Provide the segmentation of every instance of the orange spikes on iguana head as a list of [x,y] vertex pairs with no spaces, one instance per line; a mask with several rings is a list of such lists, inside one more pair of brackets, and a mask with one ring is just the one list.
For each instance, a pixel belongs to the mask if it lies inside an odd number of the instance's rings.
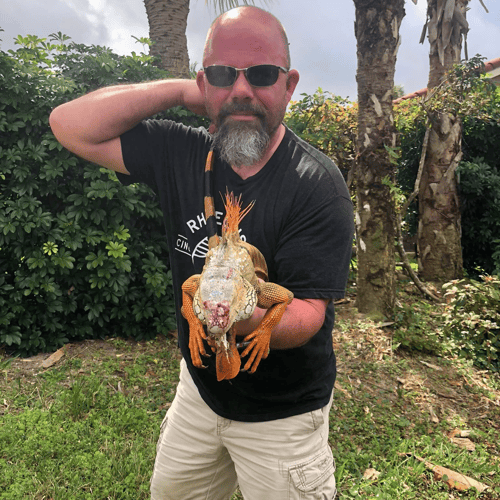
[[241,208],[241,194],[237,197],[231,192],[226,191],[226,194],[224,204],[226,211],[226,215],[224,219],[222,232],[222,236],[226,237],[232,234],[239,235],[239,224],[252,208],[255,202],[253,201],[244,209]]

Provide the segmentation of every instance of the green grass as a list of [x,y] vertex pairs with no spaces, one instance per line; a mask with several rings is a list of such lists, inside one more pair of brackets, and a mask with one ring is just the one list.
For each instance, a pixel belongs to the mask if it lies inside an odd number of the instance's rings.
[[[476,432],[475,439],[478,443],[473,453],[460,449],[447,438],[447,432],[453,427],[448,421],[433,425],[427,415],[418,415],[417,400],[409,393],[404,393],[395,400],[382,391],[377,394],[352,387],[352,397],[337,393],[331,419],[330,442],[337,458],[337,470],[336,475],[342,499],[370,498],[385,499],[420,499],[477,498],[476,493],[472,491],[451,497],[448,487],[442,482],[434,480],[432,472],[428,471],[424,464],[411,457],[404,457],[400,455],[408,453],[422,457],[436,465],[444,466],[488,484],[500,486],[500,474],[498,464],[493,462],[491,449],[485,444],[480,444],[486,436]],[[381,473],[376,481],[364,480],[363,473],[371,467]],[[498,430],[492,435],[498,444],[500,435]],[[372,375],[377,376],[375,370]]]
[[[338,385],[330,418],[330,441],[337,463],[336,476],[341,499],[452,499],[465,498],[500,499],[500,377],[496,374],[475,369],[470,363],[456,358],[439,331],[443,306],[432,306],[417,298],[405,295],[402,300],[391,329],[379,327],[352,308],[339,315],[334,336],[339,368]],[[472,478],[491,487],[481,495],[474,489],[461,492],[451,489],[421,462],[415,456]],[[475,445],[474,452],[461,448],[450,439],[450,433],[455,429],[471,431],[470,439]],[[374,469],[381,474],[375,479],[362,479],[366,469]]]
[[[403,319],[391,329],[381,328],[352,309],[339,310],[337,327],[333,336],[339,367],[338,383],[330,418],[330,440],[337,466],[336,475],[340,499],[500,499],[500,380],[498,375],[481,371],[439,350],[440,357],[419,348],[426,343],[423,337],[417,346],[403,346],[393,339],[402,337],[405,330],[415,337],[422,337],[436,322],[436,311],[415,303],[413,314],[405,310]],[[122,340],[90,341],[70,346],[61,360],[49,369],[41,369],[39,360],[29,361],[3,357],[0,362],[0,500],[144,500],[149,499],[149,486],[160,423],[174,395],[179,369],[179,354],[174,340],[159,339],[140,343]],[[474,490],[462,492],[451,490],[414,456],[461,473],[490,486],[481,496]],[[476,446],[474,451],[463,450],[450,440],[449,432],[457,428],[471,431],[470,439]],[[380,473],[377,478],[363,479],[364,472],[371,467]],[[238,491],[232,499],[243,499]]]
[[113,352],[108,356],[100,352],[89,359],[67,358],[54,368],[28,376],[9,368],[3,370],[1,389],[4,405],[0,425],[0,500],[43,499],[63,500],[76,499],[149,499],[149,482],[159,428],[168,403],[172,400],[178,373],[178,356],[173,343],[153,342],[140,352],[127,354]]

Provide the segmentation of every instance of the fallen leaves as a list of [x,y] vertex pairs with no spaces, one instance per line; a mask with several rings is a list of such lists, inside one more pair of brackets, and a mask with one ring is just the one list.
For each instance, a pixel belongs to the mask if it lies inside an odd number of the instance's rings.
[[48,368],[52,366],[61,359],[65,352],[65,350],[66,346],[63,346],[51,355],[40,364],[44,368]]
[[447,468],[433,464],[425,459],[411,453],[399,453],[400,456],[412,457],[421,462],[424,463],[427,468],[434,472],[434,476],[435,480],[442,480],[451,488],[461,491],[467,490],[474,487],[479,492],[485,491],[488,487],[488,485],[479,482],[474,479]]
[[371,480],[373,481],[377,480],[381,473],[375,469],[371,468],[367,468],[369,469],[366,469],[363,475],[363,479],[367,480]]
[[334,387],[336,391],[337,390],[341,392],[349,399],[353,398],[352,397],[348,391],[342,387],[338,381],[336,379]]
[[439,423],[439,419],[434,410],[433,406],[431,405],[429,405],[429,411],[431,419],[431,422],[435,423]]
[[451,437],[450,440],[455,444],[460,447],[469,451],[474,451],[476,447],[475,446],[475,445],[470,439],[466,438],[459,438]]
[[474,443],[469,438],[472,432],[473,431],[467,430],[454,429],[454,430],[450,432],[449,436],[448,436],[451,441],[458,446],[469,451],[474,451],[476,447]]
[[427,362],[422,360],[419,361],[419,362],[424,365],[428,367],[438,371],[442,371],[443,370],[442,368],[438,366]]

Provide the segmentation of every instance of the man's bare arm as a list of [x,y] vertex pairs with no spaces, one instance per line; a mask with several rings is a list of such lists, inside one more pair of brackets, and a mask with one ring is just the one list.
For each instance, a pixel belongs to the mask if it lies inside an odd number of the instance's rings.
[[204,102],[195,80],[162,80],[137,84],[115,86],[101,89],[59,106],[53,110],[50,116],[50,125],[56,138],[64,147],[83,158],[115,171],[128,174],[123,159],[120,140],[120,135],[131,129],[142,120],[166,109],[181,105],[199,114],[205,114]]
[[[271,349],[286,349],[299,347],[307,343],[319,330],[324,323],[326,308],[330,301],[326,299],[300,299],[294,298],[287,307],[280,321],[272,331],[271,341],[270,345]],[[236,331],[238,336],[247,335],[254,331],[260,323],[266,311],[265,309],[256,308],[252,317],[236,324]],[[241,336],[238,341],[242,341]]]

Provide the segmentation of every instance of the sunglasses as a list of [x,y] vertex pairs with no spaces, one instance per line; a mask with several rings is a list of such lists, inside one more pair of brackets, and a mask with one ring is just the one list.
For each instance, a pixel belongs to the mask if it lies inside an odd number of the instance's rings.
[[239,71],[243,71],[249,84],[256,87],[264,87],[274,85],[278,79],[280,70],[287,74],[290,71],[283,67],[274,65],[257,65],[246,68],[237,68],[229,66],[217,65],[214,65],[203,68],[209,83],[213,86],[222,88],[231,86],[235,83]]

